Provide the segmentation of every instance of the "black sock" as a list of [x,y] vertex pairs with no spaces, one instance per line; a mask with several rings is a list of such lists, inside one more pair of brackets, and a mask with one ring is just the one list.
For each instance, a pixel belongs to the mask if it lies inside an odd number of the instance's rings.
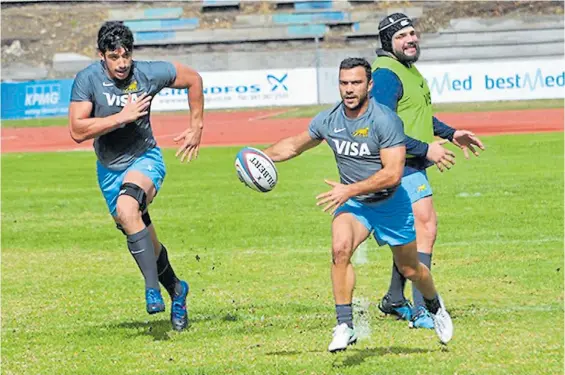
[[436,296],[431,300],[424,298],[425,305],[428,311],[433,314],[436,314],[439,309],[441,307],[437,293]]
[[148,229],[144,228],[143,230],[137,233],[127,236],[127,242],[128,248],[135,260],[145,280],[145,287],[148,288],[159,289],[157,267],[155,260],[154,246]]
[[[416,288],[413,286],[412,290],[413,294],[414,308],[417,312],[418,307],[425,307],[424,298],[420,291]],[[418,252],[418,257],[420,262],[427,266],[430,271],[431,269],[431,264],[432,254],[422,253],[423,252]]]
[[179,280],[176,275],[169,261],[166,247],[161,243],[161,249],[157,262],[158,278],[160,283],[165,287],[171,297],[177,294],[181,294],[181,288]]
[[389,288],[388,293],[387,293],[392,304],[402,303],[405,299],[404,294],[404,290],[406,279],[399,271],[395,263],[393,261],[392,273],[391,280]]
[[353,311],[352,304],[336,304],[335,306],[338,325],[345,323],[350,327],[348,328],[353,328]]

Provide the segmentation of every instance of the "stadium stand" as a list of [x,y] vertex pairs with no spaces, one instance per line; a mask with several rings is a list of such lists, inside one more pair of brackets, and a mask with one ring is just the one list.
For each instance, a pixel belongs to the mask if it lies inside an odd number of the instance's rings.
[[135,33],[135,46],[150,46],[177,45],[188,46],[205,44],[210,45],[223,44],[263,42],[301,40],[308,40],[317,38],[322,38],[326,30],[326,25],[292,25],[288,26],[257,28],[219,28],[206,30],[184,31],[167,31],[145,32]]
[[146,20],[150,19],[153,20],[176,19],[181,17],[183,13],[183,7],[176,7],[174,8],[152,8],[136,10],[115,10],[111,9],[108,11],[109,15],[108,20],[117,20],[121,21],[132,20]]
[[[111,7],[101,2],[63,2],[37,0],[30,6],[26,2],[10,0],[9,6],[2,2],[2,79],[36,79],[69,77],[97,56],[91,41],[103,20],[122,20],[135,32],[137,58],[180,60],[206,71],[233,69],[287,68],[305,66],[334,66],[342,55],[373,57],[378,41],[378,22],[384,15],[395,12],[404,12],[414,19],[421,31],[422,61],[459,61],[496,58],[524,58],[536,56],[563,56],[563,6],[539,3],[522,8],[528,13],[519,17],[497,15],[508,11],[516,12],[516,4],[484,5],[493,9],[487,17],[476,17],[477,11],[469,5],[456,2],[405,1],[401,3],[369,0],[330,1],[294,0],[256,1],[207,0],[196,2],[160,2],[152,8],[148,3],[117,1]],[[24,29],[16,26],[22,22],[29,26]],[[20,59],[25,55],[25,65]]]
[[202,12],[216,11],[220,11],[239,10],[241,3],[239,0],[203,0],[202,5]]
[[333,1],[329,0],[331,1],[311,1],[295,2],[294,5],[294,9],[298,11],[307,11],[323,9],[332,9],[333,7]]
[[179,18],[177,19],[169,19],[147,20],[135,20],[125,21],[124,24],[130,28],[134,32],[157,31],[186,30],[190,30],[199,28],[199,18]]

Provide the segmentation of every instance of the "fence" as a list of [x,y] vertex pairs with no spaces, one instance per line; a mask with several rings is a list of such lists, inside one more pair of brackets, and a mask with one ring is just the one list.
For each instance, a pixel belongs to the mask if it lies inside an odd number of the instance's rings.
[[[435,103],[565,98],[565,61],[562,57],[524,60],[476,61],[469,63],[418,63],[418,68],[427,80]],[[334,103],[340,100],[338,86],[338,64],[335,68],[317,67],[285,69],[208,72],[202,73],[204,83],[205,105],[207,109],[324,104]],[[72,80],[53,80],[1,84],[2,98],[1,119],[20,119],[66,115],[69,103]],[[152,104],[152,111],[167,111],[188,109],[187,90],[171,89],[166,88],[155,97]]]

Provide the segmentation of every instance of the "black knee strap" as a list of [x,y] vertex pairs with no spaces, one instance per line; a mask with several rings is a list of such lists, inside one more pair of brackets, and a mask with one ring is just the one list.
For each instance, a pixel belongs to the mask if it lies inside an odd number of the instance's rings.
[[121,225],[122,224],[116,223],[116,228],[122,232],[123,234],[127,236],[127,233],[126,233]]
[[148,211],[143,214],[142,215],[142,219],[147,228],[148,227],[152,224],[151,219]]
[[146,207],[146,197],[147,197],[145,192],[142,188],[135,184],[131,183],[122,184],[120,189],[119,196],[123,195],[127,195],[133,197],[138,202],[140,211],[145,211]]

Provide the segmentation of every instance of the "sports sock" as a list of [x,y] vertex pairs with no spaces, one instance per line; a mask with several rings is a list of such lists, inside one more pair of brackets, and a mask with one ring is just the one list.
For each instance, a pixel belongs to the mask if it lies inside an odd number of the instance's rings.
[[439,299],[437,293],[436,295],[433,299],[429,300],[425,298],[423,298],[425,303],[425,305],[429,312],[435,315],[441,306],[440,305]]
[[400,272],[397,267],[393,261],[391,280],[389,288],[387,294],[389,297],[391,303],[395,304],[404,302],[405,299],[404,294],[404,290],[406,279]]
[[[413,294],[414,308],[415,312],[417,311],[418,307],[425,307],[424,298],[420,291],[418,289],[413,286],[412,289]],[[431,264],[432,254],[422,253],[423,252],[418,252],[418,257],[420,262],[427,266],[430,271],[431,269]]]
[[345,323],[350,327],[348,328],[353,328],[353,311],[352,304],[336,304],[335,306],[338,325]]
[[137,233],[127,236],[127,242],[128,248],[135,260],[145,280],[145,287],[148,288],[159,289],[157,266],[155,259],[154,249],[149,230],[146,228]]
[[158,258],[157,259],[157,265],[158,277],[159,281],[165,288],[168,292],[171,297],[172,297],[181,293],[181,287],[180,282],[176,275],[169,261],[166,247],[161,243],[161,250]]

